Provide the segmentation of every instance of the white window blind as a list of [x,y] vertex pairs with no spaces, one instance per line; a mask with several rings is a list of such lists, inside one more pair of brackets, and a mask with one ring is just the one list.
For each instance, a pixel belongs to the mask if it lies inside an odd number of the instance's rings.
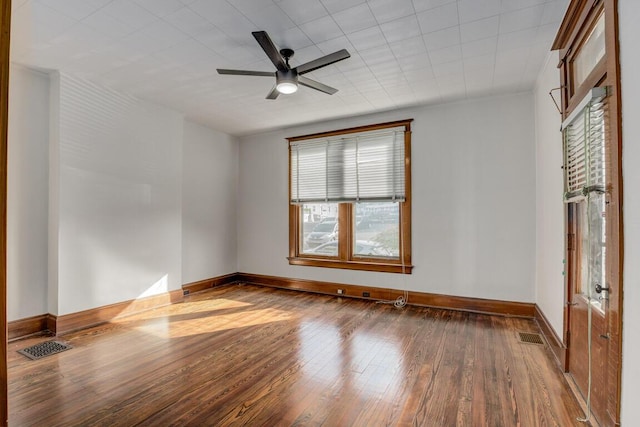
[[396,127],[324,138],[309,139],[290,142],[291,203],[332,202],[384,201],[405,201],[405,155],[404,150],[405,126]]
[[606,88],[594,88],[576,108],[572,114],[564,121],[562,127],[564,134],[564,161],[565,183],[565,201],[569,201],[593,191],[604,192],[606,167],[605,162],[605,130]]

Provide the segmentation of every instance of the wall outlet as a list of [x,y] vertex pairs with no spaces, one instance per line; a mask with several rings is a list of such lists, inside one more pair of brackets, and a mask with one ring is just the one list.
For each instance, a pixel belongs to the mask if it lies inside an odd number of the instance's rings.
[[344,291],[343,289],[339,289],[338,288],[337,293],[342,295],[343,293],[344,295]]
[[368,292],[363,292],[362,295],[364,297],[370,297],[370,293]]
[[183,289],[183,296],[185,296],[189,295],[190,291],[185,289],[184,291]]

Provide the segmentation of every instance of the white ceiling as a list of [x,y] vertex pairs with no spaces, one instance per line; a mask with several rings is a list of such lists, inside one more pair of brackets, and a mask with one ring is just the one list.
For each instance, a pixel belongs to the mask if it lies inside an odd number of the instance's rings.
[[[14,62],[47,70],[62,70],[136,95],[141,98],[181,111],[190,119],[227,133],[239,135],[320,120],[393,109],[412,105],[431,104],[485,95],[530,90],[542,65],[569,0],[13,0],[11,57]],[[251,34],[255,30],[266,30],[278,47],[296,50],[290,65],[295,66],[343,48],[351,52],[351,58],[308,74],[312,78],[339,89],[333,97],[302,86],[296,94],[282,95],[274,101],[264,99],[275,83],[273,78],[217,75],[216,68],[276,71]]]

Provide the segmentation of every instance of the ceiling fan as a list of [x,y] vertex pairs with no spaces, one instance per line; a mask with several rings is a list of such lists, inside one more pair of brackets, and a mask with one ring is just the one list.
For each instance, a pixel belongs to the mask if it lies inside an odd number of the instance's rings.
[[278,51],[271,39],[265,31],[257,31],[252,34],[266,54],[276,67],[277,71],[273,72],[254,71],[246,70],[216,69],[219,74],[254,76],[276,77],[276,85],[266,97],[266,99],[276,99],[280,93],[285,94],[290,94],[296,92],[299,84],[332,95],[339,90],[303,76],[304,74],[351,57],[348,51],[344,49],[319,58],[293,68],[289,64],[289,59],[294,55],[294,51],[288,48],[284,48]]

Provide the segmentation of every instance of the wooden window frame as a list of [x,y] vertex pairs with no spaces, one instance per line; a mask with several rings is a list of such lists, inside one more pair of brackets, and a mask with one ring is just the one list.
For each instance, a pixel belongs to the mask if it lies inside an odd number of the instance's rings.
[[[411,263],[411,129],[410,125],[413,119],[403,120],[305,135],[288,138],[289,143],[307,139],[320,138],[364,132],[396,127],[404,126],[405,184],[406,197],[404,202],[399,202],[399,212],[400,230],[399,243],[401,250],[399,259],[394,259],[366,257],[354,255],[352,249],[355,233],[353,226],[354,211],[355,207],[352,203],[338,203],[338,256],[334,257],[308,254],[301,253],[301,205],[289,203],[289,264],[294,265],[382,272],[411,274],[413,267]],[[291,167],[289,150],[289,195],[291,190]]]

